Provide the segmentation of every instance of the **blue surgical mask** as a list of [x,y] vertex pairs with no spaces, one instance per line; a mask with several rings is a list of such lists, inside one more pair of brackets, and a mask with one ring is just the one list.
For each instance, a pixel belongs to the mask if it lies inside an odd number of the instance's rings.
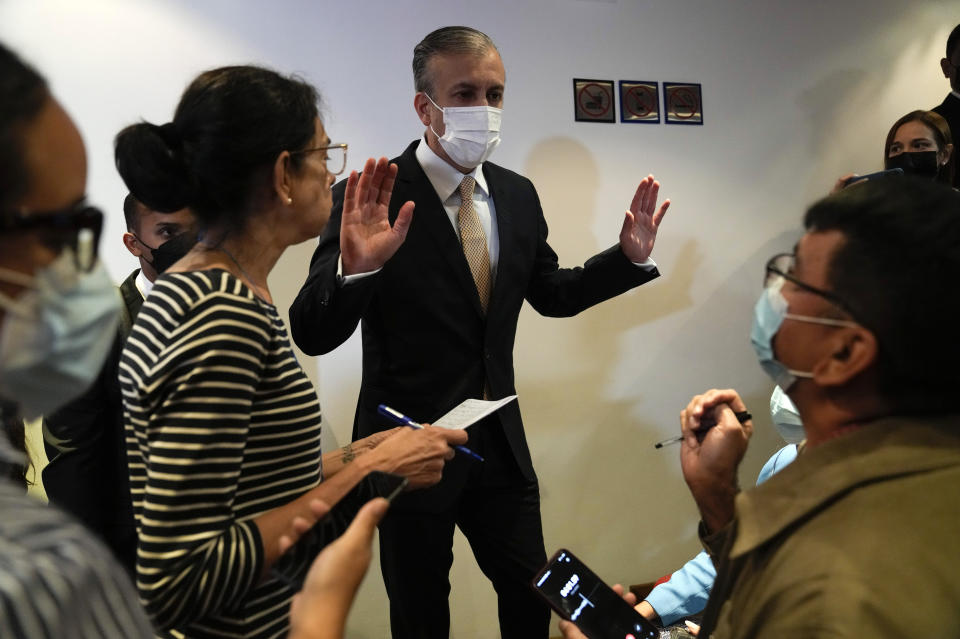
[[22,415],[30,419],[47,414],[83,393],[97,376],[116,336],[121,303],[118,292],[100,262],[87,273],[78,268],[73,249],[67,247],[55,261],[30,276],[6,269],[0,269],[0,279],[31,289],[16,298],[0,294],[0,305],[6,312],[0,332],[0,395],[18,404]]
[[751,331],[751,342],[762,368],[784,391],[788,391],[798,378],[812,378],[812,373],[790,369],[775,358],[773,350],[773,340],[786,317],[793,320],[832,326],[856,326],[856,322],[818,317],[796,315],[788,312],[788,304],[781,292],[783,279],[776,284],[765,288],[755,306],[753,324]]
[[775,386],[770,399],[770,407],[771,417],[778,432],[787,443],[797,444],[805,439],[805,434],[800,416],[796,407],[790,399],[783,391],[780,386]]

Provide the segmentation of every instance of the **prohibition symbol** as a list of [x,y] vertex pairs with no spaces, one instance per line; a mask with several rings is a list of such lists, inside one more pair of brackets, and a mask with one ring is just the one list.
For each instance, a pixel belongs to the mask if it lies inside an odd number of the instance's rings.
[[699,110],[698,99],[691,89],[684,88],[679,88],[671,92],[669,103],[669,111],[678,118],[686,120],[695,116]]
[[643,118],[649,116],[652,112],[656,110],[657,102],[657,97],[650,87],[646,86],[633,86],[627,92],[624,107],[628,113],[639,118]]
[[703,108],[701,88],[701,84],[681,83],[668,83],[664,82],[664,97],[665,121],[669,124],[684,124],[703,125]]
[[578,104],[583,111],[588,115],[597,118],[601,118],[608,113],[612,102],[612,98],[608,88],[596,83],[591,83],[583,86],[580,90],[577,97]]

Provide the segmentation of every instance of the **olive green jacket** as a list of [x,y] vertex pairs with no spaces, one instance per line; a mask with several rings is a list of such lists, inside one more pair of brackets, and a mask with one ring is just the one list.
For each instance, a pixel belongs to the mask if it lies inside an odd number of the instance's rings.
[[917,419],[886,418],[803,452],[794,463],[762,485],[736,496],[736,518],[728,527],[703,541],[719,570],[705,614],[701,637],[729,638],[892,637],[960,637],[960,416]]

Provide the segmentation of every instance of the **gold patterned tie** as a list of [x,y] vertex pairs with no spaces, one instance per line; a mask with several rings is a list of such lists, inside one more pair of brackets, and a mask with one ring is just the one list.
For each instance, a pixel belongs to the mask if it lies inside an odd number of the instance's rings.
[[482,310],[486,311],[490,297],[491,281],[491,269],[486,237],[473,204],[473,194],[475,182],[471,176],[465,176],[459,187],[459,191],[461,198],[461,204],[458,215],[458,225],[461,244],[480,298]]

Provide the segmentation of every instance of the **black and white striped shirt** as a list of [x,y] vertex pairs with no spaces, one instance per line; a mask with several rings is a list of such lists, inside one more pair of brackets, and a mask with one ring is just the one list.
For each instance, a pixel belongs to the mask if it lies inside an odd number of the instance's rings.
[[[123,353],[120,366],[131,490],[138,529],[137,585],[140,597],[155,624],[173,637],[269,637],[286,635],[293,587],[275,578],[259,582],[263,559],[262,542],[253,518],[291,501],[322,481],[319,404],[314,388],[295,359],[286,330],[275,307],[259,299],[237,278],[222,270],[167,274],[158,279],[138,316]],[[309,566],[310,550],[302,548],[304,569]]]
[[153,631],[126,574],[113,557],[111,552],[77,521],[57,509],[25,495],[22,487],[0,478],[0,637],[7,639],[56,639],[147,638],[153,636]]

